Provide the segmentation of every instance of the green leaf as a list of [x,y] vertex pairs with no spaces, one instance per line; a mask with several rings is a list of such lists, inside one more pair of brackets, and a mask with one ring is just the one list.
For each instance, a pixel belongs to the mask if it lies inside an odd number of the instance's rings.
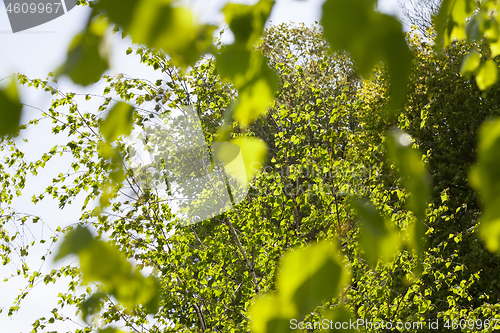
[[260,66],[249,68],[257,62],[265,61],[263,57],[256,52],[249,50],[244,46],[240,45],[227,45],[220,53],[216,55],[217,61],[217,68],[222,78],[230,79],[237,89],[244,86],[251,76],[255,75]]
[[104,37],[108,24],[103,18],[98,18],[90,21],[89,26],[86,31],[74,37],[69,48],[66,61],[57,71],[56,77],[66,74],[71,78],[73,82],[86,86],[94,83],[100,80],[101,76],[109,67],[109,51]]
[[470,79],[471,74],[473,74],[479,65],[480,63],[480,55],[478,51],[474,49],[470,51],[464,59],[461,66],[461,73],[468,79]]
[[477,70],[476,77],[476,82],[478,86],[481,90],[487,90],[497,82],[498,78],[498,66],[494,60],[490,59],[481,64]]
[[344,269],[345,265],[342,261],[339,250],[334,244],[327,242],[323,242],[314,244],[308,247],[288,253],[283,259],[281,263],[281,270],[278,276],[278,289],[281,297],[284,303],[288,302],[294,304],[298,312],[298,318],[312,311],[326,300],[331,299],[337,295],[350,278],[350,274]]
[[134,114],[134,108],[128,104],[124,102],[118,102],[109,112],[109,113],[105,120],[101,122],[100,127],[100,133],[103,135],[107,142],[111,142],[115,140],[122,135],[129,135],[133,127],[135,115]]
[[478,163],[471,168],[469,180],[471,184],[478,193],[483,202],[483,209],[480,221],[479,234],[485,242],[488,249],[493,252],[500,253],[500,168],[498,168],[500,161],[500,119],[488,122],[482,125],[479,132],[479,140],[477,156]]
[[500,55],[500,39],[495,42],[489,43],[489,45],[491,53],[491,57],[494,58],[499,55]]
[[375,267],[380,257],[385,261],[390,261],[393,257],[395,252],[399,249],[400,241],[400,237],[398,232],[395,228],[391,226],[389,221],[385,220],[380,214],[372,203],[367,200],[361,201],[354,201],[352,205],[356,212],[357,217],[359,218],[361,222],[359,240],[360,247],[363,251],[363,256],[369,263],[373,267]]
[[340,0],[327,0],[323,6],[322,24],[325,36],[331,47],[335,51],[347,51],[352,58],[361,75],[367,74],[373,69],[375,65],[382,61],[387,64],[391,86],[391,98],[390,106],[393,111],[404,103],[407,91],[407,86],[412,60],[412,54],[408,47],[401,23],[396,18],[375,11],[375,1],[355,0],[348,1]]
[[12,80],[9,86],[4,89],[0,89],[0,136],[9,135],[13,135],[17,133],[19,129],[19,125],[21,116],[22,106],[21,102],[20,102],[16,84],[14,80]]
[[248,125],[263,115],[267,113],[267,108],[273,100],[274,93],[277,86],[276,74],[268,67],[266,63],[262,63],[260,73],[254,77],[238,90],[239,93],[238,98],[234,106],[234,110],[233,117],[244,127]]

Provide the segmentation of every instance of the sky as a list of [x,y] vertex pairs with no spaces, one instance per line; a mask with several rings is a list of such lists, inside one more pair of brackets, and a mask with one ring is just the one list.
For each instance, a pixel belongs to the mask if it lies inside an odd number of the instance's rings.
[[[73,37],[82,29],[89,14],[88,8],[77,7],[55,20],[22,32],[12,33],[3,1],[0,0],[0,87],[9,81],[3,79],[14,73],[26,74],[30,78],[46,78],[48,73],[54,71],[64,62],[67,48]],[[0,315],[0,331],[9,333],[30,332],[32,328],[31,324],[39,317],[48,313],[57,303],[55,296],[66,285],[51,287],[39,286],[21,303],[21,310],[10,319],[5,315],[21,288],[25,286],[26,281],[13,279],[6,283],[1,282],[6,277],[11,276],[13,267],[0,266],[0,308],[5,309]],[[41,206],[34,206],[29,199],[33,193],[41,193],[47,185],[43,180],[52,179],[51,173],[59,174],[61,165],[55,170],[47,170],[26,187],[26,195],[13,204],[16,209],[42,215],[54,229],[58,225],[66,225],[76,222],[79,217],[79,209],[65,210],[64,214],[59,211],[56,204],[45,203]],[[320,19],[322,0],[299,1],[295,0],[277,0],[270,21],[274,24],[289,22],[312,24]],[[125,51],[131,44],[129,39],[122,40],[117,34],[110,37],[112,48],[112,61],[108,74],[126,73],[131,76],[155,81],[159,74],[140,64],[135,55],[126,56]],[[29,160],[36,159],[43,152],[60,143],[58,138],[52,135],[47,136],[48,128],[41,127],[24,135],[29,142],[23,145]],[[227,1],[223,0],[186,0],[201,21],[219,24],[224,20],[220,10]],[[31,88],[20,87],[22,102],[46,110],[51,104],[51,95]],[[59,86],[62,90],[67,91],[102,94],[104,84],[98,84],[83,88],[75,85],[66,79],[60,79]],[[397,0],[379,0],[379,11],[398,16],[400,12]],[[24,108],[23,122],[42,112],[31,108]],[[61,332],[74,328],[73,324],[57,326]],[[74,315],[74,311],[68,308],[67,315]],[[50,262],[45,269],[51,269]],[[245,1],[249,3],[256,1]]]

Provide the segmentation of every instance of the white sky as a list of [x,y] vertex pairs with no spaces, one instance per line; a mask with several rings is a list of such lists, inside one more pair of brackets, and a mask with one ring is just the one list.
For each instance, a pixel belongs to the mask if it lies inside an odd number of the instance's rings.
[[[67,48],[73,36],[81,30],[89,11],[85,8],[77,7],[66,14],[50,22],[23,32],[12,33],[3,1],[0,0],[0,80],[13,73],[19,72],[28,75],[28,77],[45,79],[48,73],[55,70],[64,61]],[[18,313],[11,318],[7,318],[7,312],[19,290],[26,285],[26,280],[12,280],[7,283],[1,282],[6,277],[12,274],[11,268],[0,266],[0,307],[4,309],[0,317],[0,331],[12,333],[31,331],[34,320],[43,315],[47,315],[57,302],[55,297],[64,284],[60,288],[40,286],[24,300]],[[41,179],[52,179],[53,176],[48,176],[37,177],[35,184],[29,184],[26,190],[27,196],[15,202],[16,208],[45,216],[54,228],[58,225],[66,225],[77,221],[79,217],[79,209],[65,211],[63,216],[55,204],[45,203],[41,206],[33,206],[28,198],[34,193],[41,193],[46,185]],[[309,25],[320,19],[322,0],[299,1],[295,0],[277,0],[271,19],[272,23],[290,22],[303,22]],[[132,76],[155,80],[159,74],[140,64],[136,56],[126,56],[125,51],[130,45],[128,40],[121,40],[116,34],[112,40],[112,62],[109,74],[125,73]],[[219,11],[227,1],[223,0],[186,1],[195,5],[195,11],[202,19],[218,24],[223,18]],[[53,136],[39,137],[49,132],[41,130],[31,132],[26,136],[30,141],[25,147],[28,154],[35,156],[58,143],[58,138]],[[32,88],[21,88],[22,102],[46,109],[51,104],[51,94],[39,92]],[[73,85],[68,80],[64,79],[58,82],[62,90],[102,94],[103,85],[96,85],[84,88]],[[379,0],[379,10],[393,14],[399,14],[399,7],[396,0]],[[72,325],[62,325],[57,328],[66,331]],[[26,116],[31,118],[29,113],[38,111],[25,108]],[[47,173],[53,172],[57,174],[61,171],[59,165],[57,170],[46,170]],[[74,314],[70,308],[65,314]]]

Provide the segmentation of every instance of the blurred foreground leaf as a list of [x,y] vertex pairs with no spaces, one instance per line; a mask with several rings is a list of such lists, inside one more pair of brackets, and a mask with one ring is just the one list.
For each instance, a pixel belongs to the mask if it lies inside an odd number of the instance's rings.
[[462,63],[461,70],[462,75],[469,79],[472,73],[473,74],[479,66],[480,62],[480,55],[478,51],[474,49],[473,50],[469,52],[467,56],[464,59]]
[[229,150],[221,149],[218,153],[217,157],[227,165],[227,169],[235,178],[244,180],[247,184],[263,166],[267,155],[267,146],[263,141],[257,138],[245,137],[241,137],[230,141],[238,146],[242,155],[244,164],[243,165],[230,163],[234,158]]
[[302,318],[324,302],[333,299],[350,280],[350,274],[346,269],[339,250],[333,243],[321,242],[295,251],[289,252],[285,255],[281,263],[281,269],[277,279],[278,287],[278,294],[271,296],[265,296],[258,299],[250,310],[252,330],[255,333],[291,332],[290,320]]
[[290,319],[295,317],[295,310],[291,304],[283,302],[283,300],[277,295],[265,295],[257,299],[251,308],[250,313],[252,320],[250,322],[251,328],[253,333],[285,333],[290,332]]
[[372,267],[375,267],[380,257],[384,261],[388,261],[392,259],[394,255],[399,248],[400,242],[400,237],[398,231],[390,225],[389,221],[385,220],[380,214],[372,203],[368,201],[356,201],[352,204],[361,223],[359,241],[360,246],[363,251],[363,255]]
[[470,169],[470,183],[479,194],[483,204],[483,208],[480,223],[479,233],[481,237],[485,242],[488,249],[493,252],[500,253],[500,168],[498,167],[500,162],[500,119],[484,123],[480,129],[477,158],[478,163]]
[[420,259],[424,252],[424,239],[426,228],[424,222],[426,211],[428,201],[430,197],[430,178],[420,155],[416,150],[412,149],[412,139],[409,135],[398,130],[391,133],[388,138],[388,149],[391,159],[399,170],[400,174],[403,178],[403,185],[409,195],[407,203],[408,209],[412,211],[417,220],[411,226],[411,245],[416,251]]
[[340,254],[340,250],[332,243],[324,242],[314,244],[306,248],[288,253],[283,259],[281,263],[281,271],[278,277],[279,292],[283,299],[295,305],[300,317],[312,311],[323,302],[336,296],[344,285],[349,281],[350,275],[344,268],[344,264],[341,259]]
[[497,82],[498,78],[498,66],[494,60],[490,59],[481,64],[477,70],[476,78],[476,82],[478,86],[481,90],[486,90],[492,86]]
[[265,113],[273,98],[278,82],[276,73],[268,66],[267,59],[261,54],[255,51],[255,44],[261,36],[266,22],[274,5],[274,1],[262,0],[252,6],[237,4],[227,4],[223,10],[228,24],[235,36],[235,42],[223,48],[220,53],[216,55],[218,69],[222,77],[231,81],[239,93],[233,109],[233,116],[243,127],[247,126]]
[[176,65],[183,67],[194,64],[204,52],[212,50],[212,33],[216,27],[209,25],[199,25],[195,23],[193,15],[190,10],[174,5],[172,1],[152,0],[100,0],[96,8],[106,14],[110,20],[123,28],[131,37],[133,42],[139,44],[144,44],[152,48],[158,48],[168,53],[170,57]]
[[[143,305],[148,313],[157,313],[159,306],[159,281],[153,276],[145,277],[129,263],[123,254],[114,246],[106,242],[94,239],[89,230],[83,227],[77,227],[66,235],[59,252],[56,256],[56,261],[68,255],[74,254],[78,255],[80,262],[80,267],[83,277],[82,284],[88,284],[94,282],[102,283],[104,291],[115,297],[126,309],[130,310],[139,305]],[[97,296],[91,296],[84,304],[83,314],[86,315],[90,314],[91,310],[96,308],[96,304],[103,295],[97,294]]]
[[57,70],[57,76],[64,75],[68,75],[73,82],[86,86],[95,83],[100,80],[101,76],[109,67],[109,53],[108,46],[105,39],[105,35],[108,24],[106,20],[102,18],[95,18],[90,21],[88,28],[83,33],[76,35],[73,39],[69,48],[66,62]]
[[391,98],[390,106],[393,111],[405,101],[412,59],[412,54],[407,44],[401,23],[394,17],[375,11],[376,0],[352,0],[348,1],[342,0],[328,0],[323,4],[322,22],[325,36],[333,51],[347,51],[352,58],[357,68],[362,75],[367,74],[380,62],[384,62],[387,66],[390,79]]
[[454,39],[464,39],[467,37],[465,29],[466,22],[466,18],[472,14],[475,8],[476,4],[475,0],[443,0],[439,11],[435,19],[435,23],[437,36],[435,45],[437,50],[447,47]]
[[22,106],[21,102],[20,102],[16,84],[14,80],[12,80],[9,86],[4,89],[0,89],[0,136],[9,135],[13,135],[18,132],[19,128],[19,124],[21,116]]
[[119,102],[110,110],[108,115],[104,121],[100,125],[100,132],[108,142],[112,142],[122,135],[128,136],[133,128],[134,118],[134,108],[130,105],[123,102]]

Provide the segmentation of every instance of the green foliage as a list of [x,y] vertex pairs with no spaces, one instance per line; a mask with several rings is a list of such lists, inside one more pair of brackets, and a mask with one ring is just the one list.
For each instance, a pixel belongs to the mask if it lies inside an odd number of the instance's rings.
[[[416,41],[415,46],[419,45],[415,50],[417,61],[411,87],[412,92],[409,97],[405,111],[400,118],[400,123],[404,130],[410,134],[421,151],[425,153],[424,159],[431,174],[433,190],[432,198],[435,203],[442,203],[441,195],[444,191],[448,196],[448,204],[455,209],[465,204],[470,208],[477,207],[475,196],[468,184],[468,168],[475,162],[475,153],[477,142],[477,131],[481,123],[491,116],[498,114],[495,98],[497,94],[497,87],[493,87],[487,94],[483,94],[472,79],[467,79],[459,74],[461,69],[461,57],[469,53],[473,45],[463,42],[451,46],[446,53],[433,53],[430,45],[425,45]],[[437,74],[432,76],[427,74],[433,72]]]
[[[267,53],[273,66],[290,72],[286,75],[293,86],[282,81],[280,95],[284,100],[270,109],[268,118],[262,118],[241,131],[235,122],[231,140],[248,145],[247,152],[263,151],[263,144],[253,137],[256,133],[266,134],[263,139],[272,149],[268,160],[253,160],[250,170],[262,167],[263,171],[254,177],[246,200],[238,205],[236,210],[190,227],[178,227],[162,195],[141,186],[140,182],[127,168],[123,174],[126,178],[116,191],[110,191],[108,208],[96,211],[89,203],[103,197],[103,183],[110,182],[115,169],[113,159],[102,154],[103,141],[99,129],[114,107],[111,103],[112,96],[118,96],[136,109],[135,127],[147,129],[152,106],[165,113],[190,103],[198,108],[208,143],[216,141],[220,136],[218,129],[225,121],[223,111],[236,97],[235,89],[218,77],[214,60],[204,60],[184,74],[165,59],[162,53],[152,50],[137,50],[145,64],[159,69],[164,78],[158,83],[125,77],[106,77],[108,84],[97,114],[78,114],[87,97],[60,93],[48,113],[55,121],[52,131],[76,137],[68,145],[54,148],[54,156],[61,152],[74,160],[74,171],[57,178],[44,194],[36,197],[37,202],[53,197],[64,206],[70,204],[80,194],[85,198],[81,216],[82,223],[93,225],[99,234],[109,236],[127,258],[137,260],[139,267],[149,267],[160,280],[162,302],[159,310],[150,324],[152,330],[175,331],[195,331],[208,328],[248,331],[249,325],[247,311],[255,295],[275,290],[278,260],[292,247],[301,247],[321,239],[330,239],[337,234],[346,235],[353,223],[346,212],[343,195],[332,195],[336,190],[328,184],[344,182],[340,190],[350,193],[366,190],[368,180],[376,175],[366,172],[355,157],[359,149],[348,144],[349,140],[358,138],[356,121],[345,118],[355,104],[353,92],[345,91],[349,86],[354,90],[359,80],[339,77],[336,85],[329,85],[329,77],[336,77],[333,70],[325,78],[317,75],[316,63],[306,59],[307,47],[299,51],[293,45],[301,45],[299,40],[285,46],[296,55],[281,62],[279,53]],[[147,312],[135,307],[133,314],[118,307],[106,296],[89,291],[81,295],[72,293],[61,298],[61,305],[77,305],[88,313],[101,316],[105,324],[116,323],[121,316],[127,317],[127,327],[134,328],[143,324]],[[317,55],[325,69],[330,66],[352,73],[346,56],[330,57],[318,33],[302,27],[296,30],[306,39],[323,48]],[[111,131],[110,135],[118,138],[112,144],[127,166],[132,156],[125,148],[125,137]],[[58,91],[47,82],[38,82],[21,76],[20,80],[25,84]],[[287,41],[288,28],[283,26],[268,38]],[[151,131],[148,140],[152,144],[163,138]],[[52,282],[60,271],[39,278]],[[332,168],[331,161],[334,156],[343,157]],[[294,107],[284,107],[292,100],[298,101]],[[308,149],[309,142],[319,147],[313,151]],[[319,133],[318,142],[311,133]],[[307,106],[307,113],[297,112]],[[122,194],[133,193],[132,199]],[[330,126],[335,126],[335,130],[327,131]],[[74,283],[80,280],[75,273]],[[76,269],[70,265],[66,270]]]
[[[108,206],[111,198],[115,196],[125,178],[125,171],[123,167],[123,155],[119,146],[114,146],[111,144],[121,136],[128,136],[132,131],[135,119],[134,107],[124,102],[119,102],[112,107],[107,116],[99,125],[99,132],[103,135],[106,140],[100,147],[99,152],[102,157],[107,159],[111,162],[109,176],[110,179],[102,185],[103,193],[100,199],[100,208]],[[98,211],[92,213],[96,215]]]
[[[399,312],[402,306],[409,308],[401,311],[404,318],[443,318],[440,325],[448,318],[477,318],[482,311],[487,311],[499,302],[494,290],[496,282],[498,257],[489,253],[482,243],[478,233],[478,218],[480,211],[475,193],[468,185],[468,169],[475,164],[476,138],[479,126],[486,119],[498,114],[496,84],[486,93],[482,93],[473,80],[468,80],[460,75],[461,59],[476,44],[461,42],[453,44],[445,52],[433,53],[431,44],[427,44],[414,37],[410,44],[416,55],[416,59],[410,87],[411,91],[405,109],[401,111],[398,123],[385,120],[379,116],[386,101],[377,97],[384,94],[385,77],[374,75],[371,79],[379,85],[365,84],[374,91],[369,95],[364,91],[368,110],[376,110],[375,115],[365,115],[364,118],[376,121],[364,127],[375,135],[397,124],[412,136],[413,146],[426,153],[422,156],[415,156],[416,163],[422,160],[431,174],[433,187],[429,189],[432,203],[426,207],[424,223],[428,240],[422,259],[422,275],[416,280],[410,272],[415,271],[417,262],[407,258],[404,252],[400,254],[409,265],[398,264],[399,260],[377,267],[374,274],[379,280],[375,283],[370,283],[371,277],[362,277],[363,293],[373,290],[372,296],[364,298],[352,292],[361,304],[386,297],[388,301],[375,302],[377,310],[371,310],[363,306],[357,312],[369,318],[383,318],[387,315],[392,316],[391,311]],[[405,296],[400,298],[388,290],[392,290]],[[389,289],[379,288],[379,284],[390,285]],[[410,298],[406,299],[406,293],[410,293]],[[447,300],[446,304],[437,300]],[[403,275],[391,273],[398,271]],[[406,196],[397,196],[401,200]],[[399,221],[393,216],[392,221]]]
[[[452,44],[445,52],[435,53],[430,50],[432,46],[418,43],[419,47],[415,49],[419,64],[415,71],[412,87],[413,92],[408,100],[406,109],[400,120],[421,150],[426,153],[424,157],[432,178],[432,206],[447,206],[446,210],[441,212],[430,226],[434,229],[428,236],[429,248],[440,248],[445,245],[440,252],[444,258],[454,256],[456,262],[465,268],[464,272],[470,277],[480,271],[480,276],[469,289],[471,302],[464,298],[455,302],[458,306],[479,308],[488,304],[495,304],[499,302],[494,291],[498,273],[498,256],[490,254],[477,231],[481,229],[478,219],[481,213],[481,203],[476,193],[469,184],[469,168],[477,163],[477,144],[478,129],[483,122],[498,115],[498,85],[494,85],[486,92],[481,92],[473,77],[469,80],[459,75],[462,57],[475,48],[485,55],[485,46],[463,41]],[[438,266],[444,275],[454,274],[453,264],[446,268],[441,262]],[[445,297],[447,289],[440,288],[435,297]],[[427,73],[436,73],[432,77]]]

